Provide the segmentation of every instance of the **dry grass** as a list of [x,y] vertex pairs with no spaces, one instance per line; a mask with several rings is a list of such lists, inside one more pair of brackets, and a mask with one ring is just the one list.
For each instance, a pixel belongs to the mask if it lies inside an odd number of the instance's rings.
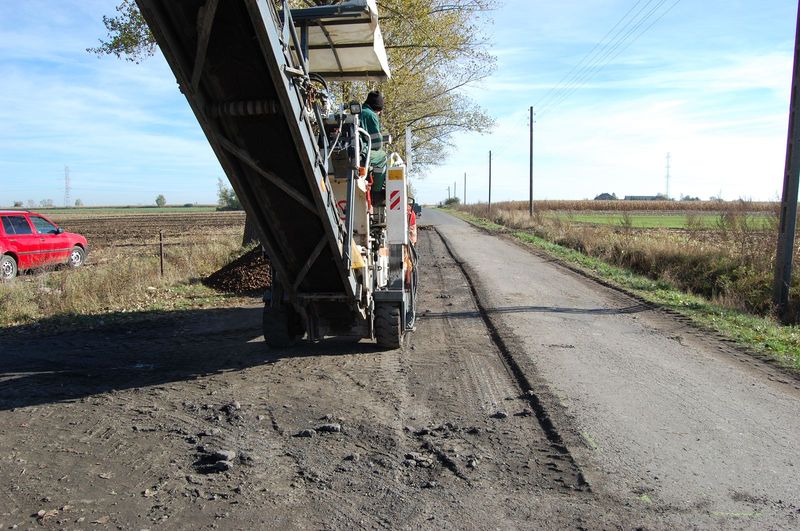
[[0,284],[0,326],[23,324],[54,316],[83,315],[165,308],[175,304],[175,288],[190,285],[219,268],[240,252],[241,229],[220,234],[200,235],[193,243],[167,246],[165,254],[165,274],[160,276],[160,261],[157,246],[117,247],[113,246],[91,250],[87,265],[77,270],[60,269],[23,274],[11,283]]
[[[729,202],[707,201],[626,201],[622,200],[610,201],[580,200],[541,200],[534,202],[534,211],[557,211],[586,212],[591,211],[614,212],[718,212],[727,210],[732,208],[737,209],[744,205],[750,213],[761,213],[774,212],[777,203],[772,202],[736,201]],[[507,202],[493,203],[492,209],[513,211],[518,210],[528,212],[528,201],[511,201]],[[483,208],[483,214],[486,213],[487,204],[468,205]]]
[[[514,230],[530,232],[544,239],[657,280],[664,280],[685,291],[700,295],[728,307],[745,310],[760,315],[768,315],[772,312],[771,289],[774,266],[776,217],[772,216],[766,230],[763,223],[756,226],[748,214],[754,212],[775,212],[774,204],[741,202],[717,204],[718,212],[715,227],[706,230],[701,222],[694,222],[691,213],[687,217],[687,230],[633,229],[630,216],[625,211],[618,226],[600,226],[569,222],[569,216],[555,216],[543,208],[536,210],[533,218],[527,215],[527,202],[507,203],[512,208],[503,208],[502,204],[492,206],[491,221]],[[594,201],[576,202],[561,201],[546,203],[568,206],[573,211],[585,210],[580,203],[618,203],[634,204],[634,202]],[[487,218],[486,204],[462,206],[458,208],[475,216]],[[792,301],[800,300],[800,284],[795,280],[792,287]],[[686,203],[701,208],[696,212],[709,212],[702,206],[710,204]],[[658,202],[673,206],[681,203]]]

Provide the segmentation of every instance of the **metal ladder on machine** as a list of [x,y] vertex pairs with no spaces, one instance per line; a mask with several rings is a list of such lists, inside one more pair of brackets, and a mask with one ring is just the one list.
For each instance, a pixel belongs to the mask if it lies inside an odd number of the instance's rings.
[[[248,215],[254,220],[273,269],[273,287],[264,312],[264,329],[269,345],[286,346],[307,332],[310,339],[318,339],[328,331],[337,333],[366,326],[366,337],[373,337],[373,302],[353,268],[353,183],[357,176],[358,154],[348,186],[345,219],[341,221],[328,176],[328,140],[319,107],[310,100],[309,49],[324,49],[338,79],[389,76],[384,55],[373,61],[373,71],[363,67],[354,69],[343,63],[357,46],[334,47],[336,27],[348,24],[378,24],[373,0],[349,0],[343,4],[296,10],[297,22],[284,0],[280,12],[269,0],[136,0],[195,115]],[[311,29],[327,40],[328,46],[310,43]]]

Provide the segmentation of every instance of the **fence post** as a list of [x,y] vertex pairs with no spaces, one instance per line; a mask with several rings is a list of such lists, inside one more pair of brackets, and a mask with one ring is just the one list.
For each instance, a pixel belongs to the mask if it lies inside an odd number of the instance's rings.
[[163,230],[159,230],[159,244],[160,266],[160,275],[163,279],[164,273],[164,249],[163,234]]
[[492,152],[490,149],[489,154],[489,171],[488,175],[489,179],[488,206],[488,217],[491,218],[491,203],[492,181]]

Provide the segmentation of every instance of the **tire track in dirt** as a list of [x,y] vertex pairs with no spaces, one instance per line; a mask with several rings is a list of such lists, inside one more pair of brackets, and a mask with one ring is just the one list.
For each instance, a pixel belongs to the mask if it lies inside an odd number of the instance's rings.
[[[479,397],[483,411],[488,415],[497,412],[501,407],[503,399],[514,389],[500,383],[504,378],[481,359],[487,355],[485,351],[465,350],[456,351],[449,346],[461,343],[475,344],[487,336],[485,330],[463,326],[464,322],[457,319],[451,319],[447,310],[451,308],[458,308],[462,311],[472,306],[472,300],[465,283],[461,285],[455,284],[445,277],[444,270],[456,269],[455,264],[443,263],[437,253],[441,254],[442,250],[435,248],[430,238],[423,238],[420,243],[425,247],[420,254],[430,260],[430,267],[435,271],[437,291],[436,299],[445,306],[433,316],[430,311],[424,312],[421,316],[428,324],[435,315],[439,322],[438,331],[444,338],[441,344],[454,365],[465,364],[468,380],[458,379],[459,402],[471,401],[476,393]],[[423,263],[423,268],[429,264]],[[505,387],[505,393],[500,391]]]
[[555,425],[547,409],[537,394],[533,385],[518,363],[513,352],[509,347],[506,340],[492,320],[487,310],[483,304],[477,287],[465,265],[454,253],[446,237],[434,226],[432,230],[441,241],[450,257],[460,270],[462,275],[469,287],[474,303],[478,310],[479,314],[500,354],[502,360],[525,399],[529,402],[538,422],[551,444],[553,449],[568,466],[575,471],[578,481],[578,485],[583,489],[590,490],[591,488]]

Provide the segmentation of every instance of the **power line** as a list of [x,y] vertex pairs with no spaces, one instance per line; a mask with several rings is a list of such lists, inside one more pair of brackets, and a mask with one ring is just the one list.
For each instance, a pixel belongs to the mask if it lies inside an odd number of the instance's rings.
[[546,107],[552,106],[554,104],[553,100],[558,100],[554,103],[557,104],[571,94],[575,88],[580,86],[585,83],[592,74],[608,64],[609,57],[629,40],[631,36],[666,0],[661,0],[653,7],[646,14],[642,15],[648,7],[652,6],[655,0],[648,0],[623,27],[618,30],[610,41],[604,44],[594,58],[575,75],[573,77],[568,85],[564,87],[554,96]]
[[[641,1],[637,1],[632,7],[605,37],[593,48],[596,52],[589,55],[590,58],[586,64],[580,68],[569,78],[567,83],[551,94],[547,105],[542,104],[539,108],[541,109],[547,106],[571,89],[574,85],[582,80],[586,73],[590,71],[604,59],[608,56],[608,50],[613,49],[623,42],[630,32],[630,28],[635,25],[641,15],[655,0],[648,0],[637,12],[626,21],[628,17],[636,8]],[[615,32],[611,38],[606,40],[607,36],[613,32],[614,28],[618,27],[622,21],[625,21],[621,28]]]
[[628,16],[643,0],[637,0],[633,6],[628,10],[606,34],[601,40],[597,42],[591,50],[560,79],[556,86],[551,88],[547,93],[534,104],[534,108],[542,108],[555,93],[560,92],[561,87],[568,81],[572,79],[573,75],[589,58],[593,56],[595,51],[602,46],[606,46],[603,43],[608,37]]
[[[593,63],[584,68],[579,78],[575,79],[571,86],[565,88],[558,99],[552,101],[542,113],[551,108],[555,107],[565,100],[589,81],[607,66],[619,55],[624,51],[644,33],[652,24],[646,29],[637,35],[633,36],[636,31],[648,20],[652,17],[657,10],[667,1],[665,0],[659,0],[659,2],[654,6],[640,19],[635,19],[631,25],[626,26],[623,30],[627,30],[623,36],[602,52],[602,55],[598,56]],[[636,17],[652,3],[648,2],[637,14]]]
[[[546,111],[555,108],[600,72],[648,31],[674,8],[682,0],[675,0],[667,9],[662,12],[649,24],[643,28],[644,24],[651,19],[668,0],[660,0],[642,16],[639,16],[656,0],[650,0],[621,28],[616,32],[612,40],[602,45],[600,51],[596,53],[589,63],[585,65],[571,77],[568,83],[548,97],[548,101],[538,113],[541,117]],[[623,19],[634,9],[638,3],[628,12]]]
[[[585,85],[587,82],[626,50],[676,6],[682,0],[676,0],[673,4],[649,25],[627,42],[623,48],[614,47],[619,49],[602,64],[598,66],[592,71],[588,72],[580,84],[575,86],[559,100],[549,107],[554,108],[565,100],[575,92]],[[658,7],[660,7],[667,0],[662,0]],[[650,17],[651,14],[647,16],[645,20]],[[639,23],[637,27],[642,26]]]

